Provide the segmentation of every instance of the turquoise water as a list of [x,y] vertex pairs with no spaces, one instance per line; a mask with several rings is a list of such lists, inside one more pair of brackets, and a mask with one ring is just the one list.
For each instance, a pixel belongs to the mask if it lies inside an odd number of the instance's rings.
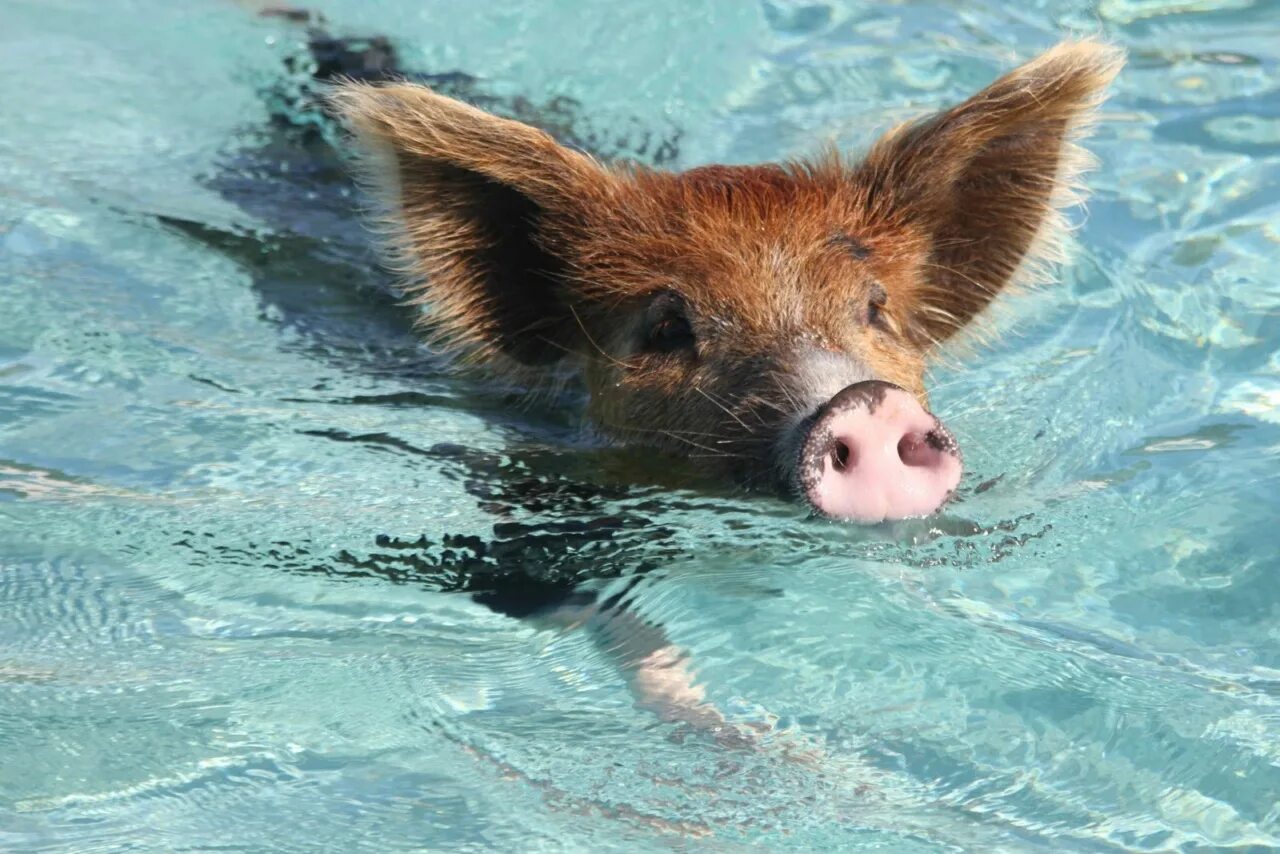
[[[270,129],[268,90],[299,84],[282,67],[300,48],[300,30],[218,0],[5,0],[0,15],[0,850],[621,850],[1259,850],[1280,845],[1280,3],[1263,0],[1103,0],[1099,3],[527,3],[459,10],[443,0],[317,2],[335,33],[392,33],[407,68],[472,73],[494,97],[575,98],[584,126],[632,151],[649,131],[677,166],[797,156],[832,138],[857,147],[897,120],[958,99],[1070,30],[1099,30],[1131,52],[1092,147],[1101,162],[1063,282],[1009,305],[997,344],[933,372],[934,405],[966,445],[965,497],[941,519],[865,530],[806,519],[799,509],[767,497],[729,494],[668,461],[602,445],[578,423],[572,401],[523,403],[516,389],[448,376],[388,295],[334,167]],[[628,594],[631,612],[664,627],[729,721],[759,734],[752,749],[722,743],[638,708],[605,633],[508,618],[451,589],[527,575]]]

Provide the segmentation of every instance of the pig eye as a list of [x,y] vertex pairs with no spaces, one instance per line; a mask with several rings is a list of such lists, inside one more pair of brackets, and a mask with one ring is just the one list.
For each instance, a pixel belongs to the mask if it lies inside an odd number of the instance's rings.
[[887,326],[883,310],[887,303],[888,296],[883,287],[877,284],[872,287],[868,300],[866,317],[868,325],[883,328]]
[[694,349],[696,341],[692,327],[687,317],[683,300],[675,293],[666,290],[655,297],[646,311],[644,338],[641,347],[643,352],[657,354],[670,354]]

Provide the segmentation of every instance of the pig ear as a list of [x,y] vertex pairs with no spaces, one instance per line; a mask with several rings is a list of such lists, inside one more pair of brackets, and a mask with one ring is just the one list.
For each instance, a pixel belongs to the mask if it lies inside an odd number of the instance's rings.
[[1065,42],[1010,73],[955,108],[896,131],[876,145],[859,168],[858,178],[870,209],[899,222],[924,238],[929,255],[917,299],[913,330],[923,344],[941,342],[966,325],[1009,283],[1031,283],[1043,275],[1047,265],[1060,261],[1064,224],[1061,209],[1078,201],[1076,180],[1091,161],[1074,143],[1088,132],[1092,115],[1124,61],[1120,51],[1093,41]]
[[354,134],[365,157],[365,176],[381,205],[393,261],[405,277],[405,287],[414,302],[425,304],[432,328],[442,342],[482,358],[501,353],[529,366],[551,364],[573,349],[581,333],[568,294],[567,263],[559,250],[564,225],[573,220],[584,196],[608,186],[608,174],[586,156],[562,147],[546,134],[521,123],[496,117],[413,84],[376,85],[347,83],[329,92],[330,103]]

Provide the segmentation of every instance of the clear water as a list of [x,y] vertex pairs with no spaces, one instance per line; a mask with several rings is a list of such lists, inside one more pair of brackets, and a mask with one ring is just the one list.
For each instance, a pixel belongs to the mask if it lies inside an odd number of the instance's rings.
[[[636,453],[597,446],[567,406],[517,405],[510,389],[447,377],[384,292],[348,198],[272,146],[264,97],[300,34],[221,0],[4,0],[0,21],[0,848],[8,850],[653,850],[703,844],[718,850],[1187,850],[1280,847],[1280,5],[1270,0],[1133,0],[943,3],[712,2],[456,4],[446,0],[320,1],[335,32],[391,32],[412,69],[470,71],[495,93],[574,96],[592,123],[679,135],[675,164],[770,159],[811,151],[826,137],[857,146],[897,119],[955,100],[1071,29],[1099,29],[1132,52],[1093,147],[1101,161],[1074,265],[1057,285],[1009,307],[1010,333],[976,358],[935,371],[935,404],[967,444],[966,498],[941,522],[868,531],[817,522],[774,499],[728,495]],[[449,589],[467,542],[489,550],[491,572],[596,575],[607,591],[641,570],[631,606],[687,650],[708,696],[738,724],[770,725],[754,751],[730,748],[639,709],[602,636],[504,617]]]

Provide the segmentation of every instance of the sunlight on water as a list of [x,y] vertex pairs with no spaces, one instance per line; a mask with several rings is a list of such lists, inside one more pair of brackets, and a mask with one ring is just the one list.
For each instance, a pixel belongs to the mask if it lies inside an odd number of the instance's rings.
[[[725,492],[678,464],[603,445],[579,427],[575,406],[523,403],[516,388],[448,376],[387,291],[324,124],[302,111],[304,29],[284,19],[259,20],[230,0],[128,0],[106,16],[89,0],[17,0],[0,7],[0,650],[0,847],[6,850],[242,849],[657,850],[701,840],[727,850],[1183,850],[1280,847],[1280,123],[1280,21],[1274,3],[1120,0],[1089,4],[938,3],[514,4],[462,14],[449,2],[316,0],[331,33],[392,36],[402,65],[447,87],[514,112],[533,111],[584,148],[676,166],[800,156],[830,139],[855,148],[897,121],[957,100],[1070,31],[1099,30],[1131,52],[1094,142],[1093,197],[1062,282],[1008,306],[1000,341],[971,360],[934,371],[934,404],[967,447],[962,497],[943,517],[864,530],[810,520],[780,500]],[[639,709],[618,660],[629,633],[659,626],[686,652],[706,695],[756,746],[749,750]],[[569,626],[499,613],[576,590],[621,597],[632,625]]]

